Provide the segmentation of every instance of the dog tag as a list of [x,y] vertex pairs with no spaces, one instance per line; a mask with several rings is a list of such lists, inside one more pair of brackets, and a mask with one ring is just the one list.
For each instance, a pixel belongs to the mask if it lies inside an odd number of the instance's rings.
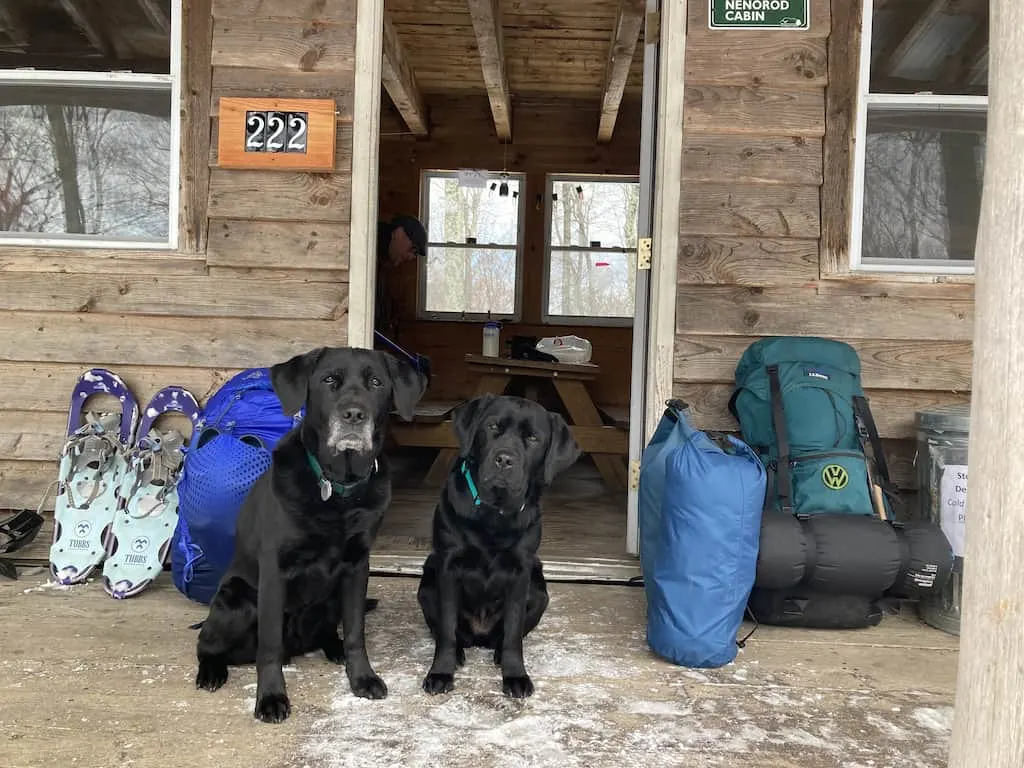
[[326,503],[332,495],[333,491],[332,484],[325,478],[321,478],[319,482],[321,499]]

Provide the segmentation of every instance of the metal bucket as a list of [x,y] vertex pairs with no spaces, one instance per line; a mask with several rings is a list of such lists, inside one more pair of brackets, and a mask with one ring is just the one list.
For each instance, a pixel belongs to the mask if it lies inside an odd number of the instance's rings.
[[918,411],[915,418],[917,443],[917,462],[920,518],[939,525],[949,540],[955,556],[952,574],[944,589],[921,598],[918,608],[921,618],[930,625],[951,634],[960,635],[964,542],[967,508],[968,441],[970,422],[970,404],[959,404]]

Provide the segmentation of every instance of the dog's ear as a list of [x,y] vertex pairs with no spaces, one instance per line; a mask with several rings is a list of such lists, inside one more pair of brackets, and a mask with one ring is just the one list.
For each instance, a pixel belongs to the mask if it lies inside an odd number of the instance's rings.
[[569,428],[562,416],[552,411],[549,415],[550,429],[550,437],[544,463],[544,479],[545,485],[550,485],[558,474],[572,466],[580,456],[582,452],[579,446],[573,437]]
[[281,402],[282,410],[289,415],[293,415],[299,412],[305,403],[307,395],[309,380],[324,350],[322,346],[303,354],[297,355],[285,362],[274,365],[270,369],[271,382],[274,390]]
[[415,407],[423,396],[427,386],[427,378],[406,361],[398,358],[386,352],[379,352],[384,358],[385,365],[391,379],[393,404],[404,421],[412,421],[415,415]]
[[466,456],[472,448],[475,434],[487,410],[495,399],[494,395],[488,393],[462,404],[454,409],[452,415],[453,428],[459,447],[459,456]]

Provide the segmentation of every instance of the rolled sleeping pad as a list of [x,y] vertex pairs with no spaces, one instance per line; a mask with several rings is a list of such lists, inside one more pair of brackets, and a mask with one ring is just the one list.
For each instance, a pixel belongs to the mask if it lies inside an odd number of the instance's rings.
[[755,587],[768,590],[789,589],[801,584],[814,592],[857,595],[879,595],[895,588],[895,596],[913,597],[944,587],[952,568],[952,550],[940,529],[930,523],[894,524],[873,517],[826,513],[800,518],[788,513],[768,511],[762,517]]
[[842,594],[824,593],[801,585],[792,588],[770,589],[754,587],[748,601],[748,608],[758,622],[769,625],[823,629],[855,629],[876,626],[881,622],[883,614],[878,602],[880,595]]

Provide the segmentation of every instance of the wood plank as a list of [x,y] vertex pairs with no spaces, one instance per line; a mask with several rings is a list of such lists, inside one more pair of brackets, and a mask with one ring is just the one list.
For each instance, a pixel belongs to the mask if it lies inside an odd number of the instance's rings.
[[[0,391],[15,394],[7,399],[8,407],[15,407],[21,411],[44,412],[60,412],[65,423],[72,391],[80,375],[96,363],[90,358],[88,362],[72,363],[39,363],[5,362],[0,368]],[[122,378],[143,407],[161,388],[170,385],[180,386],[190,390],[201,404],[231,377],[247,366],[231,368],[172,367],[161,365],[136,365],[128,363],[109,367]]]
[[680,232],[686,234],[767,237],[815,238],[819,235],[820,219],[819,188],[812,186],[795,186],[709,183],[692,183],[680,200]]
[[55,362],[110,366],[137,365],[226,368],[243,368],[272,365],[324,344],[345,345],[347,335],[347,316],[337,321],[179,317],[170,323],[166,317],[7,311],[0,313],[0,360],[16,362]]
[[349,274],[347,269],[293,269],[283,268],[279,269],[258,267],[240,267],[210,266],[207,273],[211,277],[221,279],[257,279],[266,284],[272,281],[297,281],[309,283],[326,283],[343,286],[347,292],[349,281]]
[[232,18],[214,18],[212,61],[213,66],[244,67],[253,70],[344,72],[353,70],[355,27],[350,18],[337,22],[307,21],[252,16]]
[[52,511],[54,507],[55,489],[49,488],[57,476],[58,466],[56,460],[40,462],[0,460],[0,509],[36,509],[46,493],[46,501],[42,508],[47,511]]
[[[939,341],[899,341],[876,339],[846,339],[840,334],[830,337],[850,344],[860,356],[864,386],[877,389],[940,390],[969,393],[971,387],[972,365],[972,343],[968,341],[951,342]],[[750,336],[688,335],[677,337],[675,345],[674,379],[681,382],[733,382],[737,363],[747,347],[760,337]]]
[[821,274],[843,275],[850,273],[850,220],[854,179],[854,150],[863,0],[831,0],[835,5],[833,16],[834,32],[828,40],[828,76],[830,85],[826,93],[826,127],[824,143],[824,164],[829,182],[822,190]]
[[896,280],[891,273],[864,275],[856,272],[849,275],[834,279],[822,279],[817,284],[817,292],[822,295],[839,295],[869,297],[897,297],[932,300],[973,301],[975,293],[975,288],[972,275],[955,276],[957,279],[942,279],[946,276],[917,275],[918,280]]
[[219,19],[255,18],[270,19],[286,19],[304,21],[335,21],[354,18],[355,12],[355,0],[290,0],[286,2],[259,0],[213,0],[213,15]]
[[787,286],[810,283],[818,278],[818,240],[808,239],[682,236],[680,240],[678,263],[678,282],[682,284],[721,284],[759,286]]
[[[708,2],[687,2],[688,29],[687,36],[687,46],[691,36],[695,38],[704,35],[711,36],[718,40],[723,47],[727,46],[738,32],[733,30],[710,30],[708,18]],[[828,36],[831,26],[831,10],[829,0],[810,0],[810,30],[793,33],[784,33],[786,37],[798,36],[812,38],[816,37],[821,38]],[[780,36],[776,32],[765,31],[764,36]]]
[[[348,175],[351,166],[353,123],[338,121],[335,126],[335,145],[334,172]],[[218,168],[218,148],[220,122],[219,117],[212,120],[211,127],[211,141],[207,156],[210,168]],[[221,172],[268,173],[265,169],[244,170],[225,168]],[[275,176],[284,176],[288,172],[272,170],[268,172]],[[311,175],[310,172],[301,170],[294,172],[303,175]],[[327,173],[318,171],[313,173]],[[264,205],[269,203],[265,200]]]
[[224,170],[215,168],[211,172],[209,214],[211,218],[286,220],[310,222],[344,222],[348,220],[350,208],[350,177],[344,173],[316,173]]
[[858,297],[819,295],[813,287],[755,288],[679,285],[677,301],[677,334],[751,335],[815,335],[827,337],[840,333],[847,339],[908,339],[920,341],[969,341],[973,338],[974,302],[926,301],[893,297]]
[[349,222],[322,223],[247,220],[242,219],[212,219],[210,223],[210,237],[207,256],[209,266],[275,268],[323,270],[347,270],[349,262]]
[[511,104],[503,43],[501,13],[498,0],[467,0],[476,38],[482,73],[490,104],[498,139],[511,142],[512,132]]
[[597,139],[598,143],[606,143],[611,140],[633,61],[638,41],[644,24],[646,5],[645,0],[621,0],[607,56]]
[[423,137],[429,135],[427,108],[405,49],[387,12],[385,10],[383,28],[382,68],[381,81],[392,102],[413,134]]
[[68,418],[67,413],[54,412],[3,410],[0,414],[0,459],[5,460],[51,461],[56,462],[62,448]]
[[[210,109],[212,81],[211,66],[212,24],[210,0],[195,0],[184,5],[182,57],[183,86],[181,90],[182,110],[180,168],[180,202],[179,225],[182,250],[195,253],[205,253],[208,233],[207,207],[209,195],[210,168],[207,160],[211,140]],[[166,18],[152,0],[141,0],[144,8],[148,8]]]
[[40,248],[28,246],[0,246],[0,273],[32,272],[44,273],[105,274],[113,272],[140,273],[150,275],[174,275],[203,274],[205,270],[205,259],[202,254],[177,253],[172,251],[144,251],[89,249]]
[[[913,439],[915,434],[914,422],[916,410],[937,406],[970,402],[970,394],[922,390],[891,390],[865,389],[869,404],[881,438]],[[736,419],[728,412],[727,404],[734,387],[728,384],[714,384],[676,381],[673,387],[673,394],[690,405],[693,415],[693,423],[698,429],[715,430],[733,430],[738,429]]]
[[768,136],[790,135],[808,137],[820,137],[824,135],[825,107],[824,89],[818,88],[803,89],[770,87],[687,85],[685,91],[684,128],[688,137],[694,133],[741,134]]
[[219,116],[219,99],[225,97],[274,98],[286,93],[289,97],[310,99],[315,98],[334,98],[339,122],[351,122],[353,114],[354,68],[348,70],[324,72],[318,71],[271,71],[229,66],[214,66],[212,72],[211,116]]
[[744,183],[776,183],[800,185],[821,185],[823,180],[822,159],[822,146],[820,140],[800,136],[788,137],[753,137],[741,135],[718,136],[698,134],[691,134],[684,137],[683,180],[716,182],[733,181]]
[[685,80],[688,85],[721,85],[795,87],[817,86],[824,88],[827,82],[826,39],[819,37],[806,37],[802,34],[772,35],[765,32],[750,32],[734,31],[729,33],[728,44],[724,44],[721,35],[702,30],[688,34],[686,42],[686,67]]
[[342,284],[312,283],[299,280],[268,282],[254,278],[220,279],[208,276],[141,276],[132,274],[84,275],[12,273],[4,277],[4,290],[0,292],[0,310],[47,311],[77,313],[140,314],[179,317],[220,317],[337,320],[347,313],[347,291]]

